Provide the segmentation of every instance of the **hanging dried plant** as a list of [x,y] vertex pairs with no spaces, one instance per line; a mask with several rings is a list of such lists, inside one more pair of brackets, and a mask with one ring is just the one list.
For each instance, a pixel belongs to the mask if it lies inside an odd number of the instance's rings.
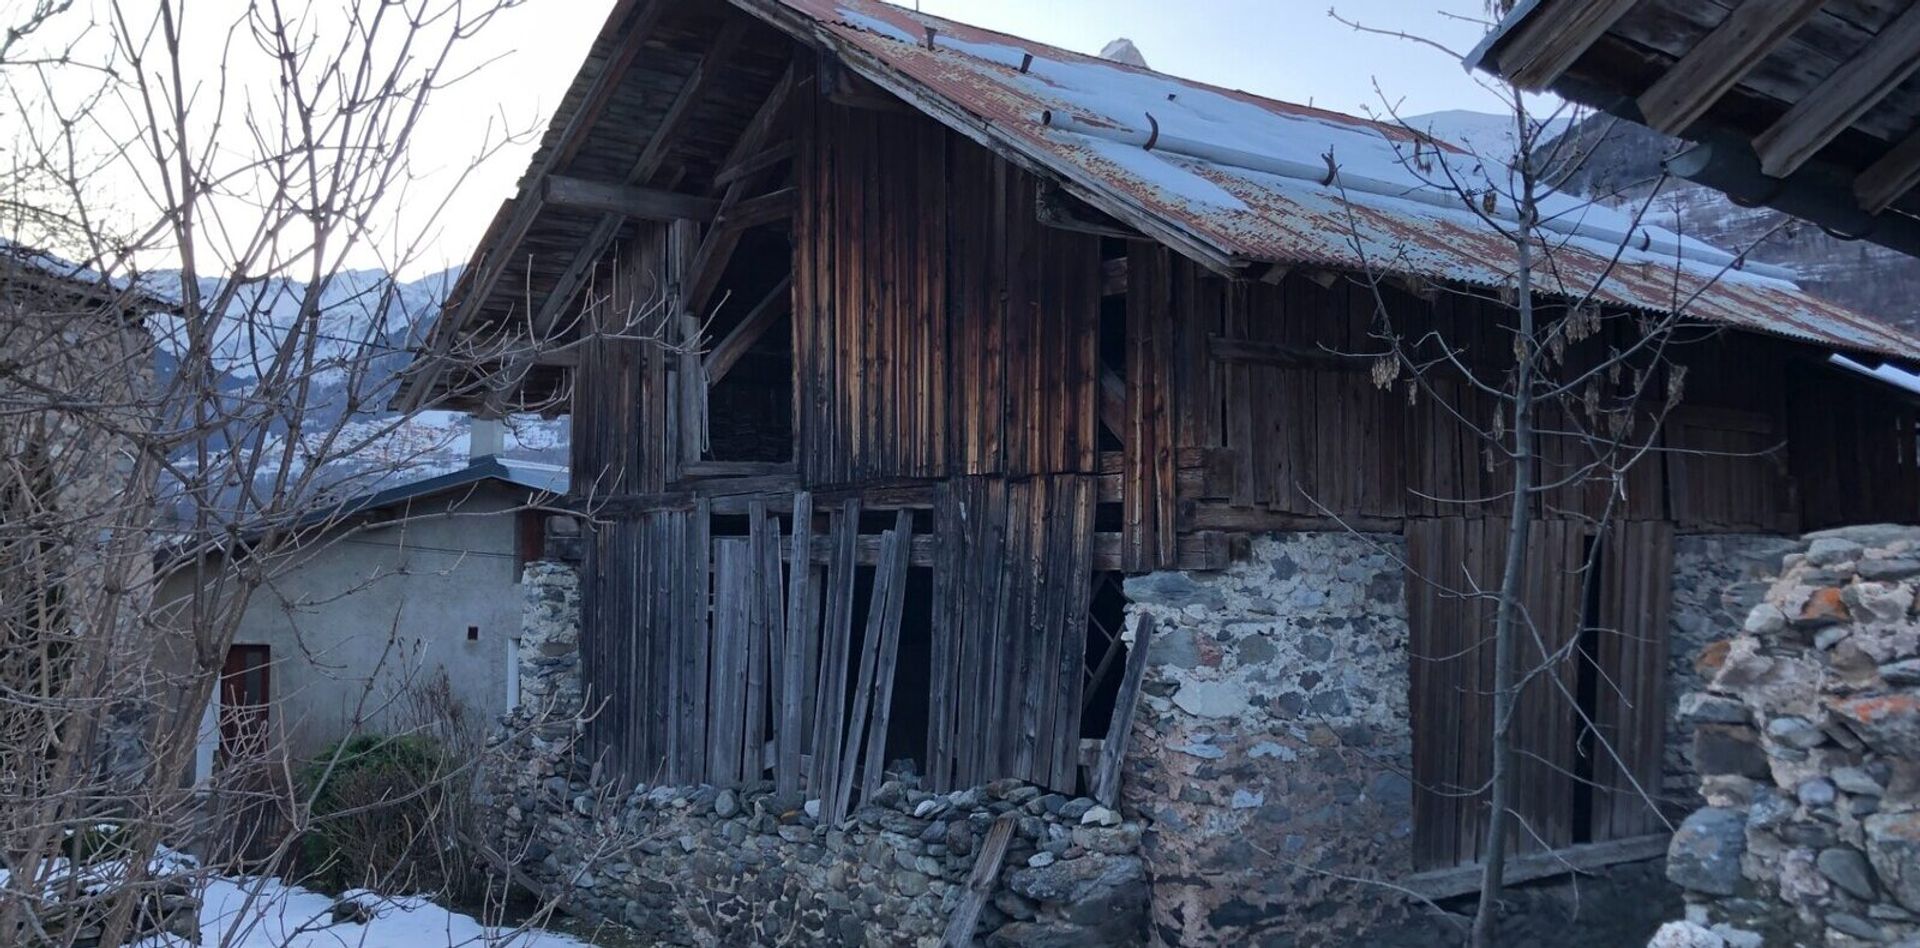
[[1399,374],[1399,364],[1397,358],[1391,355],[1386,355],[1375,359],[1371,367],[1371,378],[1375,387],[1384,391],[1390,391]]

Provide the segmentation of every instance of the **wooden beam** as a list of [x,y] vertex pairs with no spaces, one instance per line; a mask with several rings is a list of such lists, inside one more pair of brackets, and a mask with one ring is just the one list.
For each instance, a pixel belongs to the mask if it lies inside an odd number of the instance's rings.
[[1520,88],[1537,91],[1545,90],[1555,82],[1635,4],[1638,0],[1550,0],[1538,7],[1506,44],[1497,61],[1501,72],[1512,83]]
[[793,215],[797,200],[797,188],[790,186],[757,197],[741,200],[721,210],[715,222],[715,228],[725,227],[737,230],[744,230],[774,221],[789,218]]
[[601,211],[625,218],[660,221],[687,220],[707,221],[713,219],[718,209],[718,202],[708,198],[658,189],[550,175],[544,181],[542,195],[544,201],[551,206],[576,209]]
[[[716,226],[703,241],[695,260],[688,294],[689,304],[697,312],[704,312],[725,270],[740,237],[740,228]],[[722,167],[738,167],[763,143],[774,127],[790,96],[796,80],[792,65],[775,85],[747,125]],[[721,203],[723,216],[743,202],[758,173],[751,173],[734,179],[727,184]]]
[[793,157],[795,145],[790,139],[768,147],[733,164],[725,167],[714,176],[715,186],[727,185],[772,167]]
[[1917,129],[1860,174],[1854,184],[1854,191],[1862,209],[1871,214],[1879,214],[1896,201],[1920,185],[1920,129]]
[[[1508,884],[1523,882],[1575,872],[1588,872],[1616,864],[1650,860],[1667,854],[1671,834],[1661,833],[1646,836],[1573,846],[1558,851],[1507,858],[1504,880]],[[1482,867],[1475,864],[1425,872],[1401,878],[1396,884],[1429,899],[1443,899],[1478,892],[1483,874]]]
[[1762,173],[1780,179],[1792,174],[1920,67],[1920,4],[1915,4],[1882,29],[1859,53],[1847,60],[1754,140],[1754,151],[1760,159]]
[[710,387],[718,384],[757,341],[790,310],[790,294],[792,278],[789,273],[705,356],[705,374]]
[[[434,359],[423,376],[415,380],[406,403],[409,408],[421,406],[440,373],[444,357],[450,352],[455,338],[497,286],[509,263],[519,258],[519,247],[543,208],[537,187],[502,205],[509,217],[497,238],[485,244],[484,257],[461,276],[450,296],[457,308],[436,324],[429,340]],[[536,180],[571,161],[599,120],[663,13],[674,5],[663,0],[620,0],[601,34],[623,37],[612,57],[594,78],[558,136],[558,146],[535,172]]]
[[1713,30],[1692,47],[1637,100],[1647,125],[1667,135],[1680,135],[1823,6],[1824,0],[1744,0]]
[[[669,143],[675,138],[678,127],[745,32],[746,21],[734,17],[725,25],[690,74],[625,179],[625,185],[641,185],[647,183],[659,169]],[[611,246],[628,216],[616,208],[599,208],[608,212],[578,249],[563,276],[546,295],[532,326],[537,337],[548,333],[561,312],[574,301],[593,269]],[[712,219],[710,212],[696,217],[702,220]],[[655,7],[675,6],[671,3],[656,2]]]
[[1143,236],[1139,232],[1070,195],[1064,191],[1043,181],[1038,185],[1035,206],[1035,218],[1044,225],[1066,231],[1130,240],[1142,240]]
[[1232,338],[1213,333],[1209,338],[1209,354],[1215,361],[1279,367],[1318,367],[1357,371],[1370,369],[1370,357],[1338,353],[1296,345]]

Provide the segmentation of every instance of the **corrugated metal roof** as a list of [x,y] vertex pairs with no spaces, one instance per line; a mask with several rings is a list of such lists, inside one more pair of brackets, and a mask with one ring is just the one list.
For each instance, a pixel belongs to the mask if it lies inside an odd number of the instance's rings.
[[[1513,250],[1494,221],[1464,203],[1448,178],[1511,193],[1506,167],[1429,143],[1407,129],[1173,77],[926,15],[875,0],[734,0],[735,4],[828,46],[851,68],[964,133],[1057,179],[1072,193],[1133,227],[1225,272],[1271,262],[1407,274],[1486,287],[1507,287],[1514,277]],[[1906,358],[1920,357],[1920,340],[1800,290],[1763,267],[1738,268],[1729,253],[1656,227],[1643,227],[1621,211],[1557,196],[1543,205],[1551,264],[1536,269],[1536,278],[1549,292],[1652,311],[1683,311],[1697,318],[1843,349]],[[1493,219],[1512,213],[1495,201]]]

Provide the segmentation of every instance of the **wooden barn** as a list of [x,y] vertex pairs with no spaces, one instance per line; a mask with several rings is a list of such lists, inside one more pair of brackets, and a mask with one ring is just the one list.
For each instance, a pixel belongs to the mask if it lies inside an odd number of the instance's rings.
[[[1414,399],[1373,379],[1382,307],[1405,333],[1442,332],[1475,368],[1511,361],[1510,252],[1472,215],[1425,190],[1395,155],[1429,161],[1449,148],[1369,121],[1183,80],[864,0],[620,1],[519,186],[481,242],[401,397],[404,404],[571,413],[574,501],[592,514],[581,650],[589,692],[609,702],[590,736],[610,769],[635,781],[723,784],[768,779],[842,814],[896,764],[938,790],[1015,777],[1063,791],[1113,791],[1141,671],[1126,649],[1130,577],[1230,570],[1257,536],[1314,531],[1396,537],[1412,570],[1500,561],[1502,502],[1504,472],[1455,414],[1490,418],[1494,404],[1460,379],[1434,382],[1453,397]],[[1829,361],[1911,361],[1920,341],[1808,296],[1766,269],[1596,208],[1557,245],[1547,291],[1619,312],[1665,313],[1686,300],[1685,390],[1654,451],[1622,483],[1574,485],[1541,499],[1533,606],[1567,636],[1598,623],[1629,632],[1590,654],[1614,690],[1586,699],[1623,754],[1582,779],[1606,787],[1658,785],[1665,739],[1668,607],[1675,535],[1787,534],[1834,524],[1920,518],[1914,400]],[[1421,787],[1480,785],[1485,705],[1469,605],[1408,586],[1404,614],[1419,661],[1401,688]],[[1521,740],[1537,753],[1534,850],[1653,833],[1659,814],[1602,799],[1574,807],[1575,724],[1545,698]],[[1473,794],[1418,793],[1409,872],[1475,862],[1484,811]],[[1598,542],[1606,580],[1588,598],[1575,574]],[[1549,440],[1542,466],[1578,462]]]

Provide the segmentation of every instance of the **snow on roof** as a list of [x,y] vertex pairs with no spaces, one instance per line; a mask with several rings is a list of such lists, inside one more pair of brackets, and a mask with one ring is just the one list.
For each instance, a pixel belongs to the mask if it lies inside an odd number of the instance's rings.
[[74,262],[44,250],[0,236],[0,276],[23,269],[45,279],[71,287],[75,290],[104,300],[108,295],[124,296],[129,309],[147,311],[176,309],[178,303],[164,294],[154,292],[150,286],[136,286],[135,281],[124,277],[110,277],[89,266]]
[[[1507,169],[1401,127],[1199,83],[922,14],[876,0],[734,0],[762,16],[812,34],[857,72],[969,136],[1058,178],[1072,193],[1147,234],[1222,270],[1276,262],[1406,274],[1501,288],[1513,281],[1512,248],[1448,186],[1448,178],[1511,193]],[[1906,357],[1920,356],[1920,340],[1800,291],[1782,269],[1744,264],[1732,254],[1593,203],[1555,194],[1542,207],[1556,263],[1535,273],[1548,292],[1652,311],[1684,310],[1698,318],[1839,348]],[[1513,214],[1496,200],[1494,217]]]

